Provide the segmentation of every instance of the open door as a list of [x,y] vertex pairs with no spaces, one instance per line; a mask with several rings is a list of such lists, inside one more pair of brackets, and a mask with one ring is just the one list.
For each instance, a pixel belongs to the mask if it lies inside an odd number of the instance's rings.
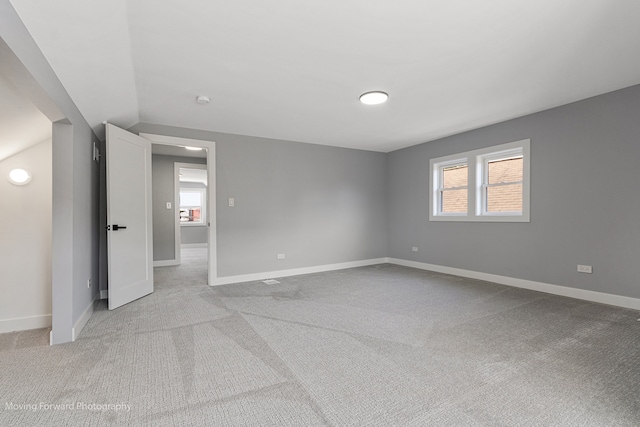
[[153,265],[151,167],[151,142],[145,139],[107,123],[106,128],[107,229],[108,277],[108,299],[110,311],[153,292]]

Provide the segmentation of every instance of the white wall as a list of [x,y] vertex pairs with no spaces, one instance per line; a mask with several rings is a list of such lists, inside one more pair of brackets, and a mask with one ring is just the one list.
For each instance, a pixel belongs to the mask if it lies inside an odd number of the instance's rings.
[[[51,140],[47,140],[0,162],[0,333],[12,331],[46,327],[51,326],[51,313],[52,201],[52,145]],[[32,173],[32,181],[26,185],[16,186],[8,182],[8,173],[15,168],[24,168]]]

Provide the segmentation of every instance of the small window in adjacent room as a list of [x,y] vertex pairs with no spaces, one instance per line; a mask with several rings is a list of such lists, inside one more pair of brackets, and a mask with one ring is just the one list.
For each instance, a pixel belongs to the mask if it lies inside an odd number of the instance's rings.
[[180,190],[180,221],[181,225],[201,225],[205,224],[205,189],[188,189],[184,188]]
[[497,222],[529,222],[529,152],[530,140],[519,141],[434,159],[430,161],[432,182],[430,196],[430,221],[474,221]]

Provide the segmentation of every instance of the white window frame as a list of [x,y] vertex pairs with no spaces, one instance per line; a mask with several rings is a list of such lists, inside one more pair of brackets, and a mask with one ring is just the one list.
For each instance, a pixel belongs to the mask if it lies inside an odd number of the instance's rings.
[[[449,190],[461,190],[466,189],[468,194],[472,189],[469,184],[471,181],[467,178],[467,185],[465,186],[445,188],[441,185],[444,180],[444,169],[454,166],[467,166],[469,169],[469,161],[467,157],[462,157],[444,161],[438,163],[435,171],[436,191],[435,198],[436,210],[440,216],[466,216],[468,213],[460,212],[442,212],[442,204],[444,191]],[[467,209],[469,205],[469,200],[467,200]]]
[[[430,160],[431,181],[429,204],[429,221],[496,222],[530,222],[530,139],[522,140],[437,158]],[[487,168],[488,162],[498,159],[506,159],[520,156],[523,158],[523,177],[522,181],[523,189],[522,212],[488,212],[486,204],[486,186],[488,173]],[[466,213],[441,213],[441,192],[442,172],[443,168],[457,164],[462,164],[465,160],[468,167],[468,201]]]
[[[206,207],[206,188],[180,188],[179,191],[181,193],[186,192],[197,193],[201,193],[201,207],[200,205],[201,213],[201,222],[184,222],[180,221],[180,226],[185,226],[189,227],[194,226],[207,226]],[[181,204],[178,207],[178,214],[182,208],[183,208]]]

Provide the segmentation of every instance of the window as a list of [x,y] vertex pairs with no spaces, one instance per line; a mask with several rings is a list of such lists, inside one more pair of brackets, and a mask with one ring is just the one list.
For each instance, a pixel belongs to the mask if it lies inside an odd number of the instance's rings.
[[206,206],[205,199],[205,189],[197,188],[180,188],[180,221],[181,225],[206,225],[205,206]]
[[529,139],[430,160],[432,183],[430,197],[430,221],[478,221],[529,222]]
[[439,212],[444,215],[466,215],[468,208],[468,165],[466,159],[441,164],[438,169],[439,186],[438,189],[438,200],[440,207]]
[[523,180],[523,158],[522,153],[518,152],[511,155],[507,154],[488,156],[484,156],[482,159],[483,182],[482,187],[482,212],[484,215],[489,214],[522,214]]

